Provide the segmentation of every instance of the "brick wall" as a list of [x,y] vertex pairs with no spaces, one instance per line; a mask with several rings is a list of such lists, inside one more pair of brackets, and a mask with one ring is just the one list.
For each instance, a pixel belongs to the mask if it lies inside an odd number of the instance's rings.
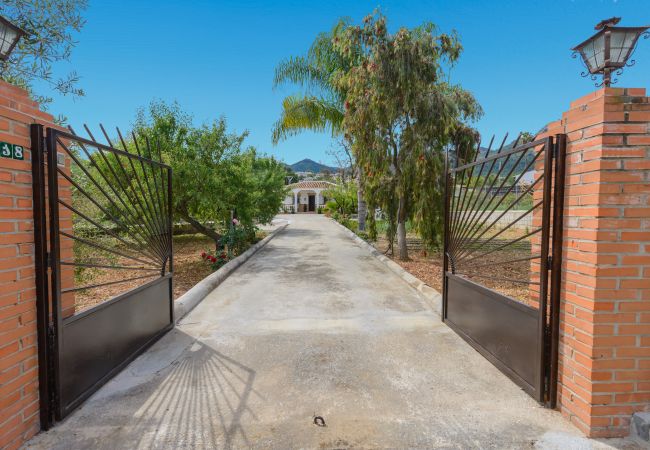
[[[532,167],[533,173],[533,182],[536,182],[532,191],[532,204],[535,205],[543,201],[545,179],[540,180],[540,178],[549,177],[552,181],[553,171],[553,167],[546,167],[546,154],[553,150],[545,143],[533,147],[532,151],[538,155]],[[528,304],[533,307],[539,309],[541,282],[541,258],[531,259],[530,266],[529,279],[531,284],[529,286],[529,299]],[[542,229],[544,208],[541,204],[535,208],[532,213],[530,231]],[[530,256],[542,254],[542,233],[538,232],[529,238],[531,246]],[[550,296],[546,297],[550,302]]]
[[544,136],[563,132],[568,134],[564,238],[564,255],[561,318],[559,407],[563,414],[589,435],[595,437],[628,435],[630,417],[636,411],[650,411],[650,104],[645,89],[604,88],[572,103],[560,120],[550,124]]
[[25,91],[0,81],[0,140],[25,147],[25,159],[21,161],[0,157],[0,448],[16,448],[39,431],[38,367],[36,313],[36,296],[34,274],[34,266],[31,158],[29,132],[29,123],[52,125],[52,116],[39,111],[37,104],[29,99]]

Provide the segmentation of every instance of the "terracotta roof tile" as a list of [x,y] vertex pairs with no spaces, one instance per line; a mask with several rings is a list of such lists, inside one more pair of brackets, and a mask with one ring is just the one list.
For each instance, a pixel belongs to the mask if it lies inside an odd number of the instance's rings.
[[331,182],[323,181],[299,181],[301,182],[291,184],[286,187],[293,189],[328,189],[337,185]]

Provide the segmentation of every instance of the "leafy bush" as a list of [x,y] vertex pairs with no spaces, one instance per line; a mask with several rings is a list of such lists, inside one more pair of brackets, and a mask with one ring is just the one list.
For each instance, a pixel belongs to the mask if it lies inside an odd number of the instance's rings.
[[[381,219],[383,220],[376,220],[375,225],[377,233],[386,233],[389,227],[390,226],[389,221],[385,220]],[[407,233],[411,233],[416,231],[412,222],[407,220],[406,225],[406,229]]]
[[231,260],[240,255],[258,240],[257,235],[258,228],[254,226],[241,226],[235,218],[232,225],[222,236],[219,241],[219,248],[215,251],[202,252],[201,257],[211,266],[212,270],[217,270]]
[[326,208],[333,213],[337,211],[340,215],[347,216],[356,213],[357,209],[357,189],[355,183],[343,183],[324,192],[324,196],[330,199],[326,204]]
[[256,233],[258,229],[257,227],[250,225],[239,226],[235,225],[227,230],[221,237],[219,242],[220,248],[226,251],[229,257],[237,256],[244,252],[251,245],[256,242]]
[[358,222],[347,218],[343,218],[339,220],[340,223],[347,228],[356,233],[358,229]]
[[213,271],[217,270],[228,262],[232,259],[225,251],[221,251],[217,252],[210,251],[201,253],[201,256],[204,261],[210,265]]

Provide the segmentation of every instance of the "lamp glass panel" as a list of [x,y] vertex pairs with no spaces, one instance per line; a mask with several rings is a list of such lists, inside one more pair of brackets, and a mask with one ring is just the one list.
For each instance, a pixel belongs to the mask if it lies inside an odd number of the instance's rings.
[[590,73],[594,72],[595,63],[593,55],[593,43],[591,40],[579,49],[581,55]]
[[7,24],[0,22],[0,56],[7,56],[7,52],[8,52],[15,41],[18,37],[18,33],[16,29],[7,25]]
[[583,45],[579,50],[591,74],[595,73],[602,69],[604,62],[604,35],[602,34],[590,40]]
[[610,60],[613,65],[622,66],[626,61],[631,51],[638,32],[633,31],[619,30],[612,30],[611,41]]
[[593,40],[593,53],[594,67],[594,71],[598,71],[602,69],[605,64],[605,34],[601,34]]

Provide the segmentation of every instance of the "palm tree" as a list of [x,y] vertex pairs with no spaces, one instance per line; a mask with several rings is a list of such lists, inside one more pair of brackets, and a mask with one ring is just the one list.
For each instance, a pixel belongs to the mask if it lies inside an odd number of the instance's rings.
[[[346,92],[334,82],[334,77],[351,69],[355,62],[354,58],[345,56],[335,50],[333,41],[349,24],[348,19],[340,19],[330,31],[318,34],[305,56],[291,57],[281,62],[275,70],[274,87],[288,83],[300,86],[303,91],[286,97],[283,101],[281,116],[274,126],[272,136],[274,144],[289,137],[306,130],[321,132],[329,131],[334,138],[343,135],[342,127],[345,111],[344,107]],[[358,182],[358,201],[359,231],[365,230],[366,204],[364,200],[360,171],[356,170]]]

